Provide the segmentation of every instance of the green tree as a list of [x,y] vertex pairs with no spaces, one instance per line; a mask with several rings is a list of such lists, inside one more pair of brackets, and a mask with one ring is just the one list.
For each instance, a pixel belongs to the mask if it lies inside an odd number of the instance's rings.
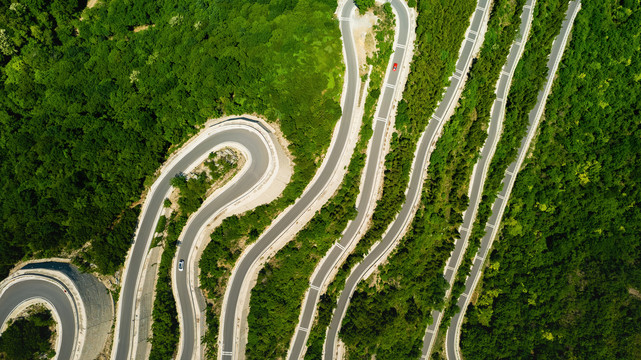
[[37,312],[24,318],[20,318],[10,323],[7,328],[0,337],[0,355],[4,354],[8,359],[19,360],[27,360],[39,358],[50,358],[54,356],[56,352],[52,349],[51,340],[52,332],[50,328],[55,324],[50,311],[46,310],[47,311]]
[[375,4],[375,0],[354,0],[354,2],[358,8],[360,13],[363,14],[369,9],[373,7]]

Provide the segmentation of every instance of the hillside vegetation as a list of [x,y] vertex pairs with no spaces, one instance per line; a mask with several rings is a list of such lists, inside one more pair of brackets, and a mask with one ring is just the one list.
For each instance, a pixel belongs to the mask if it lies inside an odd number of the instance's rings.
[[584,0],[547,106],[538,137],[517,179],[503,222],[503,226],[483,278],[482,289],[468,310],[461,337],[463,356],[467,359],[563,358],[568,359],[639,359],[641,344],[641,249],[639,240],[641,233],[641,190],[638,183],[641,178],[641,102],[639,98],[641,75],[639,56],[641,25],[641,9],[638,1]]

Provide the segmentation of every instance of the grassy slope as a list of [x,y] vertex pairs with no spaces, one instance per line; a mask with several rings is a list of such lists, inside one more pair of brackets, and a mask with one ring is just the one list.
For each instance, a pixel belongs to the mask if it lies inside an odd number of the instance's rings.
[[330,199],[304,229],[289,243],[274,256],[259,273],[257,284],[251,292],[250,312],[248,318],[249,331],[246,358],[251,359],[284,358],[288,349],[290,340],[294,333],[301,309],[300,306],[305,292],[308,288],[311,275],[320,260],[336,240],[340,240],[340,237],[348,222],[356,216],[355,207],[359,189],[362,170],[365,164],[367,145],[371,137],[374,112],[379,97],[385,70],[391,54],[394,32],[394,20],[389,4],[386,12],[382,8],[378,10],[382,19],[377,32],[377,53],[367,61],[373,66],[370,84],[360,136],[343,182],[336,195]]

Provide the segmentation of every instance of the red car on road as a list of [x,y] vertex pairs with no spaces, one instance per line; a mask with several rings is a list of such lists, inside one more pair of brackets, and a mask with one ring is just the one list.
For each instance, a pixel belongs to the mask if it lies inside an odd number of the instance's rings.
[[397,69],[398,64],[396,63],[394,63],[393,67],[393,71],[396,71]]

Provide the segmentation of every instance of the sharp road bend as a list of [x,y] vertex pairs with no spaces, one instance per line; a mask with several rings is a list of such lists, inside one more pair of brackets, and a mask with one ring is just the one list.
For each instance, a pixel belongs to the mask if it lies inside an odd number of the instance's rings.
[[[370,141],[359,199],[357,206],[358,212],[356,218],[349,222],[341,238],[331,249],[321,261],[312,277],[311,283],[304,300],[299,323],[291,343],[287,359],[298,359],[302,357],[305,346],[315,314],[316,307],[321,294],[321,289],[336,266],[347,256],[352,245],[358,238],[362,229],[368,220],[375,204],[378,191],[376,190],[381,181],[382,170],[381,161],[387,132],[394,114],[392,110],[404,85],[399,83],[402,78],[401,72],[409,70],[409,59],[406,55],[413,46],[410,42],[410,33],[413,27],[409,9],[403,0],[391,0],[391,5],[396,16],[397,32],[393,48],[394,52],[389,61],[383,89],[375,116],[373,136]],[[343,10],[344,16],[351,16],[356,10],[351,2]],[[399,71],[390,71],[394,63],[399,64]],[[343,34],[350,34],[347,22]]]
[[[526,137],[522,140],[516,160],[508,166],[503,181],[503,189],[492,206],[492,214],[485,226],[485,233],[465,285],[465,291],[458,300],[457,304],[461,310],[450,320],[445,342],[446,356],[448,360],[461,359],[459,343],[462,323],[471,296],[476,287],[481,276],[486,257],[498,232],[500,222],[516,178],[518,172],[524,160],[532,140],[536,132],[557,70],[562,57],[576,16],[581,6],[580,1],[571,1],[566,12],[566,17],[563,22],[560,33],[554,41],[547,66],[549,70],[545,86],[539,93],[536,104],[529,115],[529,124]],[[462,256],[463,252],[458,255]]]
[[57,359],[96,359],[102,351],[111,328],[114,313],[112,299],[106,288],[91,274],[82,274],[74,266],[57,260],[45,260],[33,261],[23,266],[0,283],[0,332],[5,330],[9,320],[13,319],[30,306],[39,304],[50,310],[56,323],[56,337],[54,348]]
[[[520,31],[512,45],[505,64],[502,69],[496,88],[496,98],[493,105],[488,130],[488,136],[483,147],[480,152],[481,156],[473,169],[469,192],[469,205],[463,215],[463,222],[459,230],[460,238],[455,241],[455,247],[445,267],[444,276],[450,285],[445,296],[449,296],[455,277],[456,272],[461,262],[466,249],[473,224],[475,220],[481,198],[488,169],[496,148],[502,127],[502,123],[505,115],[506,101],[514,72],[523,52],[528,37],[533,16],[534,0],[527,0],[523,7],[521,18]],[[428,358],[435,340],[442,316],[440,311],[435,310],[431,313],[433,321],[427,328],[423,343],[422,356]]]
[[79,327],[77,316],[78,309],[76,304],[71,297],[69,292],[63,284],[51,279],[44,277],[34,276],[21,279],[10,286],[0,296],[0,303],[3,305],[0,308],[0,324],[5,324],[11,317],[12,313],[24,304],[32,302],[36,302],[44,304],[54,314],[60,333],[56,334],[61,340],[56,349],[56,354],[59,359],[72,359],[77,351],[75,347],[78,343]]
[[180,237],[180,245],[177,250],[174,265],[181,259],[185,261],[186,271],[178,271],[175,265],[173,271],[173,287],[178,309],[181,330],[177,359],[194,359],[203,357],[201,339],[204,331],[205,321],[203,316],[206,307],[204,296],[197,285],[198,263],[200,259],[197,255],[199,245],[198,241],[201,236],[208,237],[207,226],[212,223],[214,218],[245,194],[249,196],[261,184],[266,182],[265,178],[274,172],[274,167],[271,172],[269,167],[278,163],[274,160],[277,156],[267,137],[249,137],[245,134],[242,139],[232,134],[225,134],[223,138],[224,143],[235,142],[244,146],[244,152],[249,161],[249,167],[245,166],[240,175],[243,180],[235,182],[231,187],[220,189],[219,193],[209,198],[188,221]]
[[[268,144],[273,141],[253,126],[257,121],[244,118],[234,118],[213,126],[203,131],[175,154],[162,168],[160,177],[155,181],[144,204],[134,242],[128,254],[117,310],[116,324],[112,354],[112,359],[122,360],[135,358],[136,350],[135,332],[139,312],[138,289],[142,286],[140,278],[144,272],[144,264],[155,230],[156,225],[163,209],[163,202],[171,190],[170,180],[177,175],[188,172],[207,158],[212,151],[223,146],[240,147],[249,158],[239,175],[235,176],[225,191],[199,210],[198,215],[190,219],[191,226],[182,233],[190,235],[185,237],[178,252],[179,256],[186,256],[183,250],[193,242],[193,231],[200,229],[201,216],[207,216],[219,211],[237,199],[242,198],[263,180],[271,162],[276,161],[272,157],[273,152]],[[181,331],[183,342],[189,335],[192,346],[185,346],[183,353],[189,352],[187,356],[191,359],[191,352],[200,341],[194,341],[194,319],[191,315],[193,311],[187,301],[181,301],[178,305],[181,312],[189,315],[183,317],[184,322]],[[177,277],[179,291],[188,291],[183,278]],[[185,271],[180,274],[185,275],[189,271]]]
[[461,47],[454,74],[442,100],[435,111],[418,144],[406,196],[406,200],[394,222],[389,226],[383,238],[353,271],[348,278],[344,289],[340,296],[328,330],[323,353],[325,359],[333,359],[337,348],[338,335],[342,321],[350,301],[351,297],[359,282],[381,262],[390,253],[397,241],[410,224],[419,200],[426,170],[433,147],[445,123],[451,114],[459,98],[473,57],[483,40],[483,35],[489,16],[489,0],[479,0]]

